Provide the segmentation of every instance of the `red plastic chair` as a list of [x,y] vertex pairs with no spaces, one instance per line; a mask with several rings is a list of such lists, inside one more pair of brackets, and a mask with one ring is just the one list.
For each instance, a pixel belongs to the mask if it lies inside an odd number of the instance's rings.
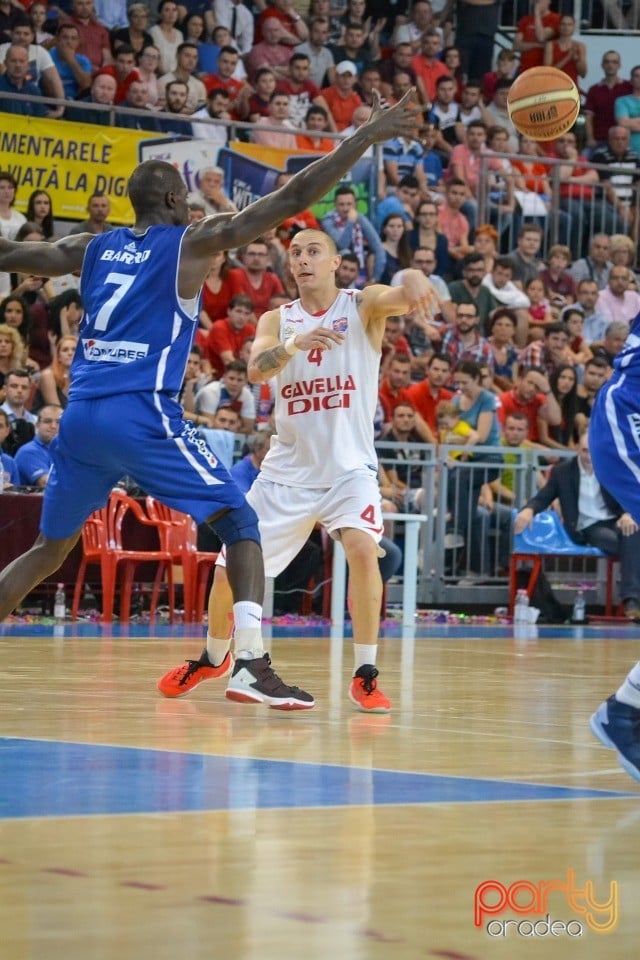
[[175,563],[183,565],[184,623],[202,622],[207,596],[207,587],[211,568],[215,565],[218,556],[217,552],[199,551],[197,547],[197,526],[192,517],[169,507],[151,497],[147,497],[146,505],[149,518],[158,525],[161,547],[171,552]]
[[114,489],[105,508],[95,513],[86,521],[82,532],[83,554],[75,589],[72,610],[72,619],[76,619],[87,566],[94,563],[100,566],[103,591],[103,604],[102,621],[112,622],[117,572],[121,571],[120,621],[129,620],[134,572],[139,563],[157,563],[157,569],[152,592],[150,621],[154,623],[161,583],[167,582],[169,590],[170,621],[173,622],[174,605],[173,558],[169,550],[134,550],[124,549],[122,543],[122,527],[125,516],[130,511],[141,524],[155,526],[140,505],[122,490]]

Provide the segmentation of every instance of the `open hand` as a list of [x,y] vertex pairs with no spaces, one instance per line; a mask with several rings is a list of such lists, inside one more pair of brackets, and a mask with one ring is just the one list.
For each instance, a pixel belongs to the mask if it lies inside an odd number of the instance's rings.
[[373,89],[373,103],[371,116],[361,129],[365,130],[373,142],[381,142],[400,136],[410,139],[414,139],[416,130],[419,126],[422,115],[422,109],[415,105],[416,93],[415,88],[411,88],[393,108],[385,109],[381,108],[379,92]]

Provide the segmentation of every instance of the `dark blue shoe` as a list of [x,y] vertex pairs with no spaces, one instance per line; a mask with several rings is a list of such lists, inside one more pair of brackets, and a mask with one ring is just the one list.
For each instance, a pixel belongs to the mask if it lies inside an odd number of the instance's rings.
[[601,704],[598,709],[590,718],[590,726],[593,733],[604,746],[617,752],[619,762],[626,772],[636,780],[640,782],[640,710],[616,700],[615,696],[611,696],[608,700]]

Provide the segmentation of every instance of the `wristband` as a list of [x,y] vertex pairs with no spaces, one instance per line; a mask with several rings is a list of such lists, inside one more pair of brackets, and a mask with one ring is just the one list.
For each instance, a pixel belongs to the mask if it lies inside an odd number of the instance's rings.
[[287,338],[284,342],[284,348],[286,352],[289,356],[292,356],[298,352],[299,352],[299,348],[295,344],[295,339],[297,335],[295,334]]

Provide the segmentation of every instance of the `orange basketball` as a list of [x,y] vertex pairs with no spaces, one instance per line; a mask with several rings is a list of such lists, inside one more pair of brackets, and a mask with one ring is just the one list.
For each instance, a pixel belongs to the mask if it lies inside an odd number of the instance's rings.
[[542,66],[529,69],[518,76],[510,88],[507,103],[509,115],[514,125],[519,132],[537,141],[546,141],[555,139],[572,127],[576,120],[580,109],[580,96],[577,88],[569,76],[562,71],[550,66]]

